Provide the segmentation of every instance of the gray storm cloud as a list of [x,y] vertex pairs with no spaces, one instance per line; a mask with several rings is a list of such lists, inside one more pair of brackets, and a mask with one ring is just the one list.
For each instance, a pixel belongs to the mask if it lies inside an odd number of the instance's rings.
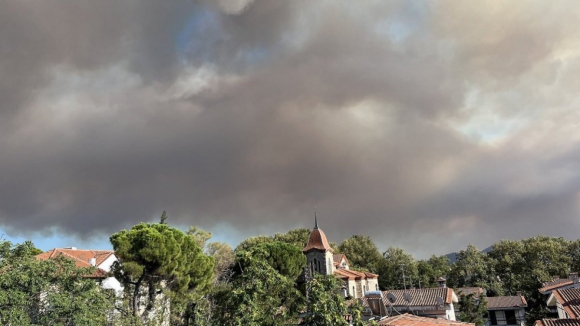
[[484,247],[499,239],[547,234],[575,238],[580,210],[580,104],[577,98],[580,48],[580,9],[575,2],[564,2],[557,6],[539,2],[368,2],[363,5],[350,2],[267,1],[171,2],[94,1],[60,2],[8,1],[0,5],[0,227],[22,235],[55,227],[69,234],[109,234],[140,221],[155,219],[165,208],[176,225],[198,225],[219,233],[219,226],[228,225],[246,236],[310,226],[313,207],[317,205],[321,224],[333,242],[354,234],[370,234],[381,247],[400,246],[419,255],[441,254],[464,247],[469,241]]

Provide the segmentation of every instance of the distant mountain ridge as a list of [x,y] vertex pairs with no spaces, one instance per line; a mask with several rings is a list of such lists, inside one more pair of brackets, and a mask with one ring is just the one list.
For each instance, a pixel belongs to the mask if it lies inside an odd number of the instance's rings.
[[[455,252],[447,254],[444,256],[447,257],[451,263],[455,263],[458,259],[458,252]],[[492,251],[493,250],[493,246],[490,246],[482,250],[481,251],[481,252],[486,253],[488,253]]]

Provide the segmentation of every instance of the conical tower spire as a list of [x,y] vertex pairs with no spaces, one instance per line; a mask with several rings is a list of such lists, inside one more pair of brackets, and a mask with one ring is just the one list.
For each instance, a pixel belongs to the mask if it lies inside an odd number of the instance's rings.
[[315,225],[314,229],[318,229],[317,217],[316,212],[316,208],[315,211]]

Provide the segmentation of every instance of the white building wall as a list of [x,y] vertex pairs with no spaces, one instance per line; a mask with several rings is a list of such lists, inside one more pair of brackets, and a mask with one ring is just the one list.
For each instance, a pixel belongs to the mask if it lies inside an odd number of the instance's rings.
[[355,280],[348,280],[347,285],[348,283],[348,291],[349,295],[353,297],[354,298],[359,298],[359,296],[357,296],[356,284]]
[[370,278],[372,279],[367,279],[367,287],[366,285],[367,291],[378,291],[378,279],[376,279]]
[[447,319],[449,320],[456,321],[456,318],[455,311],[453,303],[450,303],[447,307],[446,311]]
[[561,319],[567,319],[569,318],[567,313],[566,313],[564,308],[558,301],[556,307],[557,305],[558,318]]
[[111,255],[106,259],[99,265],[97,267],[105,271],[105,272],[109,272],[110,271],[113,264],[113,263],[117,261],[117,257],[113,254],[114,255]]

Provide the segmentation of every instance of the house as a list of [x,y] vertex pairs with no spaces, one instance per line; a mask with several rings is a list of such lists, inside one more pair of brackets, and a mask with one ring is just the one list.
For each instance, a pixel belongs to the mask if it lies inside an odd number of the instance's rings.
[[534,324],[534,326],[580,326],[580,319],[544,319],[540,320],[536,320]]
[[498,325],[521,326],[525,326],[525,308],[527,308],[527,303],[524,297],[518,292],[516,296],[507,296],[487,297],[487,306],[488,318],[486,322],[486,326]]
[[365,308],[364,314],[369,318],[372,316],[380,316],[378,317],[407,313],[411,313],[420,316],[438,318],[454,321],[456,320],[454,305],[459,301],[453,289],[445,287],[439,287],[437,288],[409,289],[405,290],[392,290],[368,293],[362,300],[363,307]]
[[[96,269],[94,273],[85,277],[96,279],[103,289],[115,291],[118,300],[121,300],[124,288],[116,278],[110,275],[111,269],[114,263],[118,260],[114,252],[110,250],[90,250],[78,249],[75,247],[69,247],[65,248],[56,248],[40,254],[36,256],[37,259],[44,260],[53,259],[60,256],[63,256],[74,261],[76,267],[95,267]],[[165,326],[169,325],[169,311],[170,307],[169,302],[166,298],[163,293],[159,293],[156,300],[162,304],[159,308],[155,308],[148,314],[151,321],[159,316],[162,321],[160,325]],[[142,290],[142,298],[147,297],[147,287]],[[141,314],[144,310],[146,305],[141,305]]]
[[473,326],[476,324],[470,323],[460,322],[443,319],[433,318],[413,315],[411,314],[402,314],[384,318],[378,321],[377,325],[388,326]]
[[324,275],[333,275],[338,279],[343,280],[343,295],[355,298],[362,298],[366,291],[378,291],[378,275],[371,273],[351,270],[349,265],[348,258],[343,254],[334,254],[332,249],[329,244],[325,234],[318,226],[317,219],[315,215],[315,226],[310,235],[306,246],[304,247],[303,252],[306,256],[307,262],[305,272],[312,276],[316,273]]
[[75,247],[68,247],[64,248],[56,248],[40,254],[35,257],[41,261],[55,258],[61,255],[74,261],[76,267],[95,267],[96,269],[92,275],[86,275],[90,278],[93,278],[99,282],[104,289],[111,289],[118,293],[123,289],[119,282],[115,278],[108,275],[111,270],[113,263],[117,261],[114,251],[108,250],[88,250],[78,249]]
[[563,289],[558,289],[553,291],[549,297],[547,301],[547,306],[553,311],[557,312],[558,318],[561,319],[580,319],[580,289],[574,288],[565,288]]
[[542,288],[539,289],[539,292],[545,295],[550,295],[554,290],[561,289],[576,288],[580,288],[580,285],[577,271],[569,274],[568,278],[561,279],[557,276],[550,281],[542,284]]

